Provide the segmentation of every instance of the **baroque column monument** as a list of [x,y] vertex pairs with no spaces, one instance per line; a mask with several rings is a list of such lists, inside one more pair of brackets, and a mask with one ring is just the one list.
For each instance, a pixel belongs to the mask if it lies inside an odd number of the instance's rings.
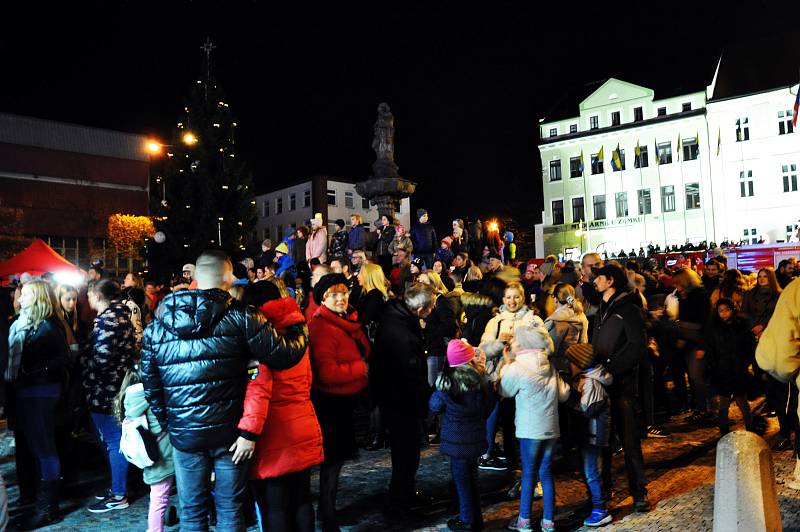
[[361,196],[369,199],[371,203],[377,207],[380,216],[386,215],[390,220],[394,219],[395,214],[399,209],[401,200],[411,196],[415,191],[416,183],[403,179],[398,172],[398,167],[394,160],[394,117],[391,112],[388,104],[384,102],[378,106],[378,116],[374,126],[374,135],[372,147],[376,154],[376,160],[372,166],[372,175],[365,181],[356,184],[356,190]]

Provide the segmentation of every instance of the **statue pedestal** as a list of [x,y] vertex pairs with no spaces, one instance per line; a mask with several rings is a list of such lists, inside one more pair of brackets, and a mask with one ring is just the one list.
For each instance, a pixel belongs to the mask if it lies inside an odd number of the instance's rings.
[[399,209],[401,200],[411,196],[414,192],[417,184],[399,177],[397,178],[371,178],[367,180],[356,184],[356,190],[361,196],[369,199],[377,208],[380,216],[387,216],[390,220],[394,220],[395,214]]

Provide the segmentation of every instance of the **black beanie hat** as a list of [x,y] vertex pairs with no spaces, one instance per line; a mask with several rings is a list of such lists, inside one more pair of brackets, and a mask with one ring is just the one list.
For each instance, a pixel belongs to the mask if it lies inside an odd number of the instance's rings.
[[617,292],[624,292],[628,290],[628,286],[629,284],[627,276],[625,272],[621,267],[614,264],[606,264],[601,268],[594,270],[595,276],[602,276],[615,280],[613,285]]
[[330,273],[332,274],[327,274],[322,277],[313,288],[313,297],[315,302],[319,305],[321,305],[325,293],[333,286],[340,284],[347,286],[347,278],[342,274]]
[[342,219],[338,219],[335,221],[335,225],[340,227],[343,228],[346,226],[345,223],[346,222]]

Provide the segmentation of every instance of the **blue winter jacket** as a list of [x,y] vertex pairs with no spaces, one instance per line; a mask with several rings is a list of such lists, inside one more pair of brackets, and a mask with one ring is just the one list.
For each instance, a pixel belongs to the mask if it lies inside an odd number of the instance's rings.
[[[437,389],[429,400],[429,407],[432,414],[441,414],[440,453],[455,458],[477,458],[487,450],[486,431],[486,420],[494,405],[493,395],[489,391],[484,377],[479,375],[474,369],[468,366],[460,366],[454,369],[455,376],[452,380],[455,384],[447,383],[441,374],[436,383]],[[464,391],[456,396],[444,390],[451,389],[454,385]]]
[[351,251],[360,250],[364,250],[366,245],[365,236],[365,232],[363,227],[359,225],[351,228],[348,234],[348,240],[347,249]]

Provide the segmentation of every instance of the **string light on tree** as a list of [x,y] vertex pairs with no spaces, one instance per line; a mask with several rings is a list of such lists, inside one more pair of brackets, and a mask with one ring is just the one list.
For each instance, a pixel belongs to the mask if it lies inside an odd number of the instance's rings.
[[162,246],[164,266],[161,270],[174,269],[187,262],[192,262],[212,241],[234,256],[240,254],[242,246],[247,247],[256,219],[256,206],[252,192],[251,177],[240,158],[235,157],[233,108],[223,94],[222,85],[215,78],[213,62],[216,45],[208,38],[202,46],[202,73],[191,86],[187,100],[181,108],[183,112],[175,121],[171,151],[175,157],[162,158],[163,167],[158,172],[162,179],[158,186],[166,186],[166,196],[170,207],[156,204],[151,206],[151,212],[158,215],[169,214],[169,218],[157,222],[158,230],[164,232],[166,239]]

